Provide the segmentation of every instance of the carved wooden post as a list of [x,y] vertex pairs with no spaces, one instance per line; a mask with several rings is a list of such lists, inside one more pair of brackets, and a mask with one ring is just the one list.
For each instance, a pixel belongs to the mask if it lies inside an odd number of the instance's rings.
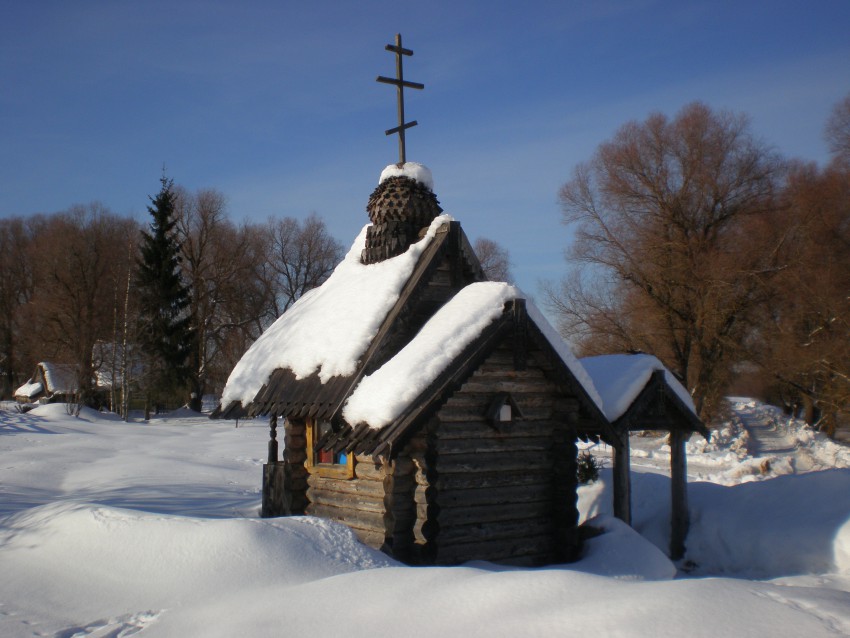
[[614,446],[614,463],[613,467],[614,493],[614,515],[631,526],[630,466],[630,454],[629,433],[626,428],[620,434],[619,444]]
[[274,463],[278,461],[278,445],[276,428],[277,429],[277,415],[271,415],[270,420],[270,439],[268,445],[268,463]]
[[278,461],[277,417],[273,414],[270,418],[270,439],[268,445],[268,463],[264,464],[263,469],[262,500],[261,517],[267,517],[289,515],[286,499],[285,484],[285,463]]
[[675,560],[682,558],[685,552],[685,540],[687,536],[689,525],[689,515],[687,493],[687,469],[685,445],[690,433],[676,430],[670,433],[671,463],[671,491],[672,505],[670,551],[671,558]]

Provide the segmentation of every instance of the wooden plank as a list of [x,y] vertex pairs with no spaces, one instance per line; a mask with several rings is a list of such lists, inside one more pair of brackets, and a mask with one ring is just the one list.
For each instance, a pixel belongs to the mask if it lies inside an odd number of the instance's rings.
[[464,439],[476,439],[484,437],[507,441],[531,437],[543,438],[552,436],[553,432],[558,429],[563,429],[562,425],[550,420],[533,420],[525,418],[513,422],[509,432],[498,432],[488,423],[480,417],[477,421],[459,422],[453,421],[441,412],[440,417],[446,416],[445,420],[441,425],[436,437],[437,441]]
[[437,442],[436,449],[441,461],[444,455],[488,455],[496,453],[513,454],[531,451],[543,454],[552,448],[553,442],[551,437],[535,437],[531,436],[510,438],[505,436],[497,436],[493,431],[489,437],[473,438],[448,438],[440,437]]
[[386,476],[386,466],[374,463],[370,457],[359,455],[355,457],[355,477],[362,480],[383,481]]
[[626,523],[631,525],[631,498],[629,441],[628,432],[620,438],[619,443],[614,447],[613,472],[614,502],[613,507],[615,516]]
[[526,470],[530,471],[547,470],[552,467],[552,454],[535,451],[522,451],[518,452],[494,452],[488,455],[452,454],[440,454],[437,465],[439,473],[472,472],[490,472],[502,470],[506,472]]
[[462,387],[461,392],[482,393],[488,393],[505,392],[521,394],[522,393],[530,393],[547,394],[553,391],[554,387],[548,381],[531,379],[521,380],[517,380],[505,378],[494,378],[490,379],[474,378],[465,383]]
[[499,521],[482,524],[457,525],[441,530],[436,539],[441,546],[448,547],[449,545],[497,540],[522,540],[532,537],[538,536],[550,539],[553,532],[551,520],[537,518],[535,519]]
[[502,470],[488,472],[466,473],[441,473],[435,482],[435,487],[442,491],[448,491],[454,489],[483,488],[494,488],[506,486],[523,486],[551,482],[551,471],[539,468],[535,471],[506,472]]
[[550,479],[542,483],[528,485],[514,486],[488,487],[476,489],[437,490],[436,502],[442,510],[451,507],[464,507],[478,505],[499,505],[507,508],[516,503],[542,501],[551,502],[553,495],[553,487]]
[[548,501],[516,503],[509,506],[499,505],[487,505],[460,507],[448,507],[440,509],[439,518],[440,529],[446,529],[453,525],[461,525],[473,523],[487,523],[495,521],[516,520],[534,517],[548,517],[551,513],[552,503]]
[[355,496],[359,496],[378,499],[383,499],[385,495],[385,487],[382,482],[363,480],[344,480],[323,478],[316,475],[310,475],[307,481],[312,491],[316,489],[331,492]]
[[553,554],[553,542],[551,537],[541,536],[529,537],[531,538],[498,540],[459,544],[443,545],[437,542],[436,560],[438,564],[451,564],[473,560],[490,560],[496,562],[505,559],[528,555]]
[[[493,395],[492,395],[470,405],[462,405],[458,404],[452,405],[446,404],[440,411],[440,420],[459,426],[474,427],[478,424],[489,427],[487,423],[485,414]],[[544,397],[538,402],[529,400],[524,395],[512,395],[522,410],[523,418],[515,422],[515,427],[521,427],[530,423],[551,421],[555,419],[557,412],[553,403],[549,397]]]
[[686,453],[685,444],[691,433],[675,431],[670,433],[671,463],[671,491],[672,505],[670,555],[672,559],[677,560],[684,556],[685,550],[685,542],[688,532],[690,519],[688,507]]
[[385,542],[385,534],[382,532],[369,529],[363,529],[351,526],[350,527],[360,541],[362,543],[375,549],[381,549]]
[[385,515],[380,513],[355,510],[348,508],[337,507],[314,503],[310,503],[306,509],[306,514],[344,523],[351,527],[379,532],[383,534],[385,529]]
[[314,506],[327,506],[349,511],[377,513],[383,515],[386,511],[383,499],[375,499],[360,495],[342,494],[338,492],[331,492],[314,488],[309,488],[307,495],[311,502],[311,511]]

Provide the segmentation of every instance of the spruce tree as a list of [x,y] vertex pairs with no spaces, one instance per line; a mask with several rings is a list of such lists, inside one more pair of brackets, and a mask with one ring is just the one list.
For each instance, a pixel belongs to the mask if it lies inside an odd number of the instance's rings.
[[180,397],[185,390],[189,374],[188,357],[192,347],[193,332],[188,308],[190,304],[190,290],[180,277],[181,243],[176,230],[175,206],[176,196],[173,190],[173,181],[162,175],[160,192],[154,197],[150,197],[152,205],[147,207],[152,219],[149,232],[142,232],[142,241],[135,276],[135,282],[140,308],[139,341],[147,363],[146,367],[148,406],[153,401],[157,403]]

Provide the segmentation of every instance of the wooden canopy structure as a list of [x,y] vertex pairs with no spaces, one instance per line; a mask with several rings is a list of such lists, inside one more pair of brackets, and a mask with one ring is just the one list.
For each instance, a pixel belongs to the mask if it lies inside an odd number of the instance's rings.
[[[609,355],[582,359],[583,364],[605,397],[605,385],[613,385],[615,389],[624,387],[618,379],[604,378],[601,369],[617,370],[624,375],[635,374],[634,367],[642,368],[648,377],[643,385],[630,380],[632,387],[629,393],[633,398],[624,409],[622,403],[606,414],[616,431],[616,443],[614,447],[614,514],[631,525],[630,433],[642,431],[668,431],[671,454],[671,517],[670,556],[677,559],[683,557],[689,524],[687,493],[686,443],[695,431],[708,439],[709,431],[697,416],[685,390],[654,356],[639,354],[635,355]],[[623,365],[630,360],[638,361],[639,366]],[[608,397],[608,404],[615,403]]]

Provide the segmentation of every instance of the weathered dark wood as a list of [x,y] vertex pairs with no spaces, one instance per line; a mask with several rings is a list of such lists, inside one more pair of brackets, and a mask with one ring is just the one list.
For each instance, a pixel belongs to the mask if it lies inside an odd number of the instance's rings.
[[324,490],[320,488],[312,488],[308,492],[308,496],[311,502],[310,512],[317,506],[328,506],[343,509],[351,509],[360,512],[365,512],[378,513],[382,515],[386,512],[383,495],[377,498],[371,498],[367,495],[361,493],[353,494]]
[[440,472],[435,486],[441,491],[460,490],[472,488],[496,488],[508,486],[522,487],[528,485],[536,485],[545,484],[551,480],[551,472],[546,468],[541,467],[533,471],[527,470],[507,472],[500,468],[490,471],[483,471],[472,474],[464,472],[458,473]]
[[320,504],[311,503],[307,508],[307,514],[344,523],[352,527],[374,531],[384,534],[385,526],[383,513],[362,511],[349,507],[338,507]]
[[325,478],[313,474],[308,477],[308,484],[312,493],[319,490],[358,497],[378,499],[383,499],[385,492],[385,488],[382,481],[361,480],[352,480]]
[[287,497],[284,462],[269,462],[263,465],[262,496],[261,517],[266,518],[272,517],[287,516],[291,514],[290,508]]
[[689,515],[687,493],[687,481],[686,450],[685,445],[690,433],[678,430],[670,433],[671,463],[671,490],[672,506],[670,552],[670,556],[675,560],[682,558],[685,552],[685,540],[687,536],[689,527]]
[[551,511],[551,500],[542,500],[540,501],[511,504],[510,508],[503,505],[488,505],[440,508],[439,521],[441,528],[446,528],[452,525],[478,523],[487,523],[495,521],[516,520],[524,520],[532,517],[545,516]]
[[495,540],[522,540],[532,537],[538,537],[552,536],[552,520],[538,518],[529,520],[512,520],[492,522],[484,526],[479,523],[463,525],[457,525],[441,530],[438,539],[439,544],[444,547],[456,544]]
[[516,437],[510,438],[501,436],[501,433],[493,432],[494,436],[471,439],[463,439],[455,438],[451,439],[439,438],[439,453],[449,455],[457,454],[482,455],[487,455],[495,453],[516,453],[530,451],[544,453],[552,448],[552,442],[551,437]]
[[500,561],[506,558],[541,554],[551,556],[553,552],[553,540],[551,535],[544,535],[527,538],[485,541],[478,541],[471,543],[454,543],[447,545],[437,544],[437,561],[441,564],[453,564],[475,559],[484,556],[485,560]]
[[461,472],[468,472],[473,473],[499,471],[509,472],[526,470],[530,471],[549,470],[552,462],[550,454],[542,454],[537,451],[524,451],[514,453],[507,451],[490,453],[489,459],[479,459],[467,454],[441,455],[439,461],[440,472],[454,473]]
[[614,515],[621,520],[630,525],[631,521],[631,495],[630,472],[630,450],[628,432],[619,437],[618,443],[614,445],[613,483],[614,491]]
[[274,464],[279,460],[278,455],[277,426],[277,416],[273,415],[270,418],[270,439],[268,445],[268,464]]
[[509,507],[515,502],[552,501],[552,483],[550,479],[542,483],[528,485],[493,487],[486,487],[475,489],[438,490],[437,498],[441,508],[494,504]]

